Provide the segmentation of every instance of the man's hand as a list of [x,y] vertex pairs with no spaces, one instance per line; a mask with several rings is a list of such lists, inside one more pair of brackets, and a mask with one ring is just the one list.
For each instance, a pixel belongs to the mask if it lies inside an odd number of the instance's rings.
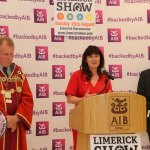
[[11,132],[14,132],[16,130],[18,121],[19,121],[19,119],[17,115],[8,115],[7,117],[6,115],[7,121],[7,128],[11,128]]
[[17,124],[12,128],[11,129],[12,134],[15,130],[16,131],[18,125]]

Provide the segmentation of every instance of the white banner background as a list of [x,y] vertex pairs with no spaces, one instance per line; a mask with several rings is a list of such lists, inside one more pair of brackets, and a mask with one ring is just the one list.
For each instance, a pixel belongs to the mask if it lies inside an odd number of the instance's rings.
[[[150,1],[141,1],[138,3],[125,0],[126,1],[120,0],[97,0],[96,6],[97,16],[96,32],[96,37],[75,37],[61,37],[53,35],[54,21],[54,5],[52,0],[0,0],[0,34],[3,35],[7,34],[7,29],[10,37],[12,37],[15,43],[16,47],[14,62],[23,67],[24,72],[27,73],[32,92],[33,92],[35,105],[34,106],[32,129],[27,134],[29,150],[54,150],[55,146],[57,145],[61,147],[62,142],[62,150],[72,150],[72,135],[68,125],[68,114],[71,107],[74,106],[66,104],[66,98],[64,95],[64,91],[67,85],[71,73],[79,69],[81,62],[81,55],[88,45],[95,45],[99,47],[103,47],[106,63],[106,67],[110,72],[114,72],[111,65],[119,65],[117,69],[120,78],[114,80],[112,83],[114,91],[125,91],[136,92],[139,75],[141,71],[150,67],[150,49],[148,52],[148,48],[150,45],[150,23],[147,22],[147,17],[150,18],[146,11],[150,9]],[[39,86],[43,86],[47,92],[40,92],[43,97],[38,93],[36,93],[36,87],[39,93]],[[138,36],[143,36],[143,39],[139,38]],[[145,139],[145,145],[148,145]],[[109,35],[109,42],[108,42],[108,33]],[[42,57],[44,59],[37,60]],[[22,17],[21,22],[19,17]],[[41,76],[38,75],[42,72]]]

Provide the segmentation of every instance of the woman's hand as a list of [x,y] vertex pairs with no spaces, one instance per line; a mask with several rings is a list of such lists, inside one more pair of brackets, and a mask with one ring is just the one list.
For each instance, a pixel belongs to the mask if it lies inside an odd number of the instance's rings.
[[85,98],[97,95],[97,93],[89,94],[89,90],[88,89],[83,98],[84,100]]

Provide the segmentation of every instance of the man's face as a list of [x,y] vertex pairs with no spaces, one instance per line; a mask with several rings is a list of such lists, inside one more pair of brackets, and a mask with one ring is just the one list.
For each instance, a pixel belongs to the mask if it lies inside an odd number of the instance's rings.
[[2,45],[0,47],[0,65],[4,66],[2,67],[6,67],[10,66],[11,62],[12,64],[14,52],[14,47],[9,46],[5,40]]

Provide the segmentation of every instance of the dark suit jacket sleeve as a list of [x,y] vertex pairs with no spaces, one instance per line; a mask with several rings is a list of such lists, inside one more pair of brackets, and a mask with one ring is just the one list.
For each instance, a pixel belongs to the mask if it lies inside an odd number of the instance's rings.
[[147,79],[148,81],[147,77],[148,77],[146,73],[147,72],[141,72],[138,84],[137,93],[138,94],[145,96],[147,100],[147,109],[150,109],[150,100],[148,96],[148,95],[147,91],[148,93],[150,89],[150,85],[148,88],[147,81],[148,83]]
[[145,73],[141,72],[138,84],[137,93],[138,94],[145,96],[146,96],[145,89],[145,85],[146,87],[145,83],[146,85],[145,80],[144,74]]
[[[146,70],[141,72],[138,84],[137,93],[146,97],[147,109],[147,111],[150,110],[150,70]],[[150,119],[148,116],[147,119],[147,130],[150,134]]]

